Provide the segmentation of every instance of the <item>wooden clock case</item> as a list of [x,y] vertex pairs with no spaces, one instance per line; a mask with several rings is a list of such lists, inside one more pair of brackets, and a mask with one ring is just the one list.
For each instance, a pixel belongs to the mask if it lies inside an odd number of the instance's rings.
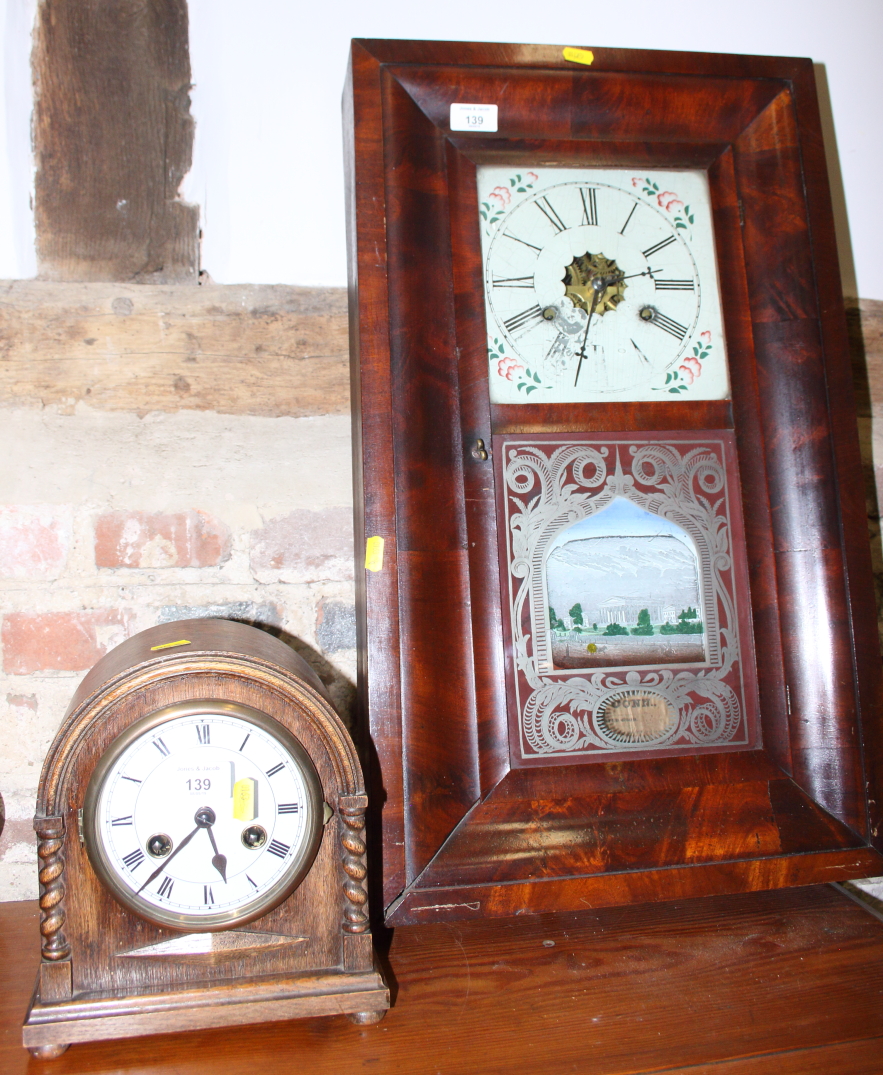
[[[879,873],[881,669],[845,320],[812,63],[801,59],[597,49],[575,64],[552,46],[354,40],[344,106],[348,163],[352,364],[358,549],[374,535],[385,541],[382,570],[359,572],[360,704],[375,758],[370,780],[382,855],[379,897],[389,924],[591,907],[841,880]],[[493,457],[496,438],[510,434],[626,433],[727,429],[736,437],[762,745],[727,753],[526,767],[513,764],[509,738]],[[732,389],[729,400],[500,405],[490,403],[476,176],[480,164],[703,169],[709,179]],[[450,130],[451,103],[498,104],[499,131],[485,134]]]
[[[23,1042],[36,1056],[53,1057],[75,1042],[347,1012],[356,1022],[376,1022],[390,1005],[388,991],[375,963],[367,909],[364,821],[366,799],[360,765],[350,737],[313,670],[285,644],[262,631],[228,620],[189,620],[160,625],[134,636],[106,655],[83,680],[47,756],[40,782],[35,824],[40,862],[42,956],[35,996],[24,1023]],[[177,702],[207,698],[247,705],[275,719],[301,742],[315,765],[331,814],[310,872],[289,897],[265,915],[234,930],[195,935],[210,944],[168,945],[187,933],[158,927],[126,910],[97,879],[78,833],[78,816],[92,771],[112,741],[138,718]]]

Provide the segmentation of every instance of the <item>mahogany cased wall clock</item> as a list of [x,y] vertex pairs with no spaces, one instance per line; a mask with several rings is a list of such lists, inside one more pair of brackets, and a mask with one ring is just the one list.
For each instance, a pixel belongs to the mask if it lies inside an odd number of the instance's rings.
[[42,957],[35,995],[23,1027],[23,1042],[38,1058],[58,1057],[71,1043],[345,1012],[358,1023],[377,1022],[389,1005],[388,990],[375,965],[367,909],[364,825],[366,799],[356,750],[314,671],[286,645],[256,628],[225,620],[187,620],[161,625],[135,635],[103,657],[79,687],[48,754],[41,779],[35,828],[39,839]]
[[880,664],[843,311],[812,67],[810,60],[436,42],[354,41],[346,95],[357,536],[372,552],[359,576],[360,697],[371,746],[384,913],[390,923],[565,909],[820,882],[878,873]]

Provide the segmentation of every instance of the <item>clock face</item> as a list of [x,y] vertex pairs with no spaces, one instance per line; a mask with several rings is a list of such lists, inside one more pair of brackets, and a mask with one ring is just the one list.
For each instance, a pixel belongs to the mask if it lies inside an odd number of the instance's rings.
[[235,703],[207,701],[182,703],[138,720],[108,748],[90,781],[82,813],[87,853],[96,872],[120,902],[141,916],[160,925],[191,930],[217,929],[255,919],[283,900],[304,877],[318,849],[322,828],[322,796],[317,774],[305,750],[286,730],[266,715]]
[[495,166],[478,169],[491,398],[494,403],[576,402],[728,398],[729,389],[708,185],[702,172],[639,172],[607,169],[503,168]]

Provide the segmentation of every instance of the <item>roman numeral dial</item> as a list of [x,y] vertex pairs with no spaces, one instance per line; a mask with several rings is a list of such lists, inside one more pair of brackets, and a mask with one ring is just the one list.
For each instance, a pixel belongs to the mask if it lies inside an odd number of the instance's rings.
[[507,331],[514,335],[520,335],[543,321],[543,311],[539,305],[535,305],[507,319],[504,323]]
[[[484,298],[488,341],[488,376],[491,402],[512,404],[661,399],[674,383],[681,398],[728,398],[728,383],[710,197],[704,172],[647,170],[646,174],[613,168],[523,167],[524,187],[512,182],[504,165],[478,167],[479,201],[496,199],[503,211],[485,216],[481,224]],[[678,370],[688,358],[686,372]]]
[[120,902],[159,926],[214,928],[214,922],[226,925],[242,916],[250,920],[283,897],[310,866],[321,836],[323,817],[321,784],[308,754],[283,726],[271,718],[226,701],[215,713],[204,701],[171,706],[166,720],[153,714],[141,719],[145,730],[124,736],[109,748],[108,759],[88,787],[82,815],[85,848],[98,876]]

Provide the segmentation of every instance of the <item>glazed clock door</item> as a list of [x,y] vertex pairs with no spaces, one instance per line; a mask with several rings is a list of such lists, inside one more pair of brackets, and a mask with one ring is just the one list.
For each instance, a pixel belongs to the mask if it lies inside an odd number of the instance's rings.
[[[357,573],[361,701],[373,766],[376,838],[383,854],[381,903],[390,924],[568,909],[843,879],[880,872],[877,769],[881,755],[875,714],[883,696],[848,358],[812,68],[808,61],[602,50],[580,65],[550,46],[355,41],[347,93],[357,542],[381,537],[385,555]],[[451,126],[455,104],[496,104],[498,129],[480,133]]]
[[99,764],[87,790],[83,821],[86,848],[97,874],[125,906],[158,925],[197,931],[228,927],[260,917],[287,897],[311,866],[321,835],[322,797],[315,769],[300,744],[281,726],[255,710],[228,702],[186,702],[144,717],[119,738]]
[[708,181],[703,172],[679,171],[546,168],[514,165],[509,167],[478,167],[477,178],[487,310],[490,391],[492,403],[561,402],[661,399],[667,393],[702,399],[728,399],[729,391]]

